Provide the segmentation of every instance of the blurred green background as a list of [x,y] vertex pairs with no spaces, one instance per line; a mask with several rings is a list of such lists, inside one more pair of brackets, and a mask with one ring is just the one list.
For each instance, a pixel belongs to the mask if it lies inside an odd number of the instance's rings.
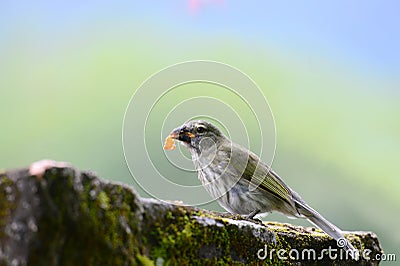
[[[0,146],[0,168],[25,166],[34,161],[45,158],[71,162],[77,167],[94,170],[103,178],[120,181],[134,185],[143,197],[148,196],[133,180],[125,163],[121,140],[123,116],[130,98],[143,81],[156,72],[172,64],[188,60],[205,59],[223,62],[238,68],[248,75],[260,86],[268,100],[276,121],[277,147],[273,168],[312,206],[344,230],[370,230],[377,233],[387,254],[399,252],[400,240],[400,192],[399,164],[400,160],[400,56],[399,3],[394,1],[352,1],[285,3],[262,2],[197,1],[134,2],[70,1],[66,3],[47,1],[7,1],[0,3],[0,116],[1,125]],[[306,221],[289,220],[275,213],[266,219],[309,225]],[[215,202],[202,207],[218,210],[222,210]],[[177,126],[184,121],[176,121]]]

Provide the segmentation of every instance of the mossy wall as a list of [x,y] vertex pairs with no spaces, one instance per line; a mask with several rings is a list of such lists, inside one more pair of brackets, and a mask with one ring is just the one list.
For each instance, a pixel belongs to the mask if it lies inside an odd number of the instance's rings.
[[[312,247],[318,254],[326,247],[337,247],[335,241],[320,231],[286,224],[266,223],[250,220],[244,220],[239,216],[232,216],[199,209],[170,204],[151,199],[141,199],[132,188],[122,184],[108,182],[100,179],[90,172],[82,172],[70,167],[54,168],[46,169],[42,176],[31,176],[27,169],[13,170],[0,174],[0,265],[171,265],[262,264],[271,265],[324,264],[343,265],[376,265],[378,261],[362,259],[358,261],[345,259],[330,260],[327,256],[322,260],[312,260],[297,258],[280,259],[276,254],[260,259],[260,250],[266,247],[268,251],[281,249],[290,252],[291,248],[301,251]],[[348,237],[358,249],[371,249],[370,257],[382,252],[377,238],[373,233],[365,232],[348,233]]]

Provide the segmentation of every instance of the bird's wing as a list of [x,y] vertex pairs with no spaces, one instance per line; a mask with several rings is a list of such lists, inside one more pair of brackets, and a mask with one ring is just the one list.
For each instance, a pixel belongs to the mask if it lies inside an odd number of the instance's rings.
[[[267,192],[272,194],[277,197],[292,205],[292,194],[291,189],[284,184],[283,180],[254,154],[248,150],[248,153],[243,153],[243,150],[241,151],[234,151],[231,158],[231,162],[234,167],[241,173],[241,177],[248,181],[250,188],[252,185],[253,188],[258,187]],[[247,162],[246,166],[241,162]],[[248,157],[247,160],[243,157]],[[244,149],[240,147],[240,149]]]
[[260,184],[259,187],[264,190],[272,193],[290,204],[291,204],[292,200],[291,201],[292,195],[291,190],[286,186],[280,178],[273,170],[269,169],[267,169],[268,172],[266,176],[265,175],[258,175],[256,174],[251,178],[255,180],[250,182],[257,184]]

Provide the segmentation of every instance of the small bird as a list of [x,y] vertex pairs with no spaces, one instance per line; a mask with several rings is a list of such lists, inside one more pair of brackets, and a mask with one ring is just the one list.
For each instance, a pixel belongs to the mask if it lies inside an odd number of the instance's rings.
[[191,120],[171,132],[166,141],[164,149],[174,149],[173,140],[178,140],[187,147],[191,155],[198,177],[206,191],[226,210],[231,213],[242,215],[253,220],[255,215],[265,215],[275,210],[289,217],[298,217],[305,218],[320,228],[337,241],[345,241],[340,244],[354,258],[358,257],[358,252],[349,241],[345,239],[342,231],[309,206],[295,191],[288,187],[285,183],[268,165],[261,161],[257,155],[241,146],[232,142],[215,126],[207,121],[199,120]]

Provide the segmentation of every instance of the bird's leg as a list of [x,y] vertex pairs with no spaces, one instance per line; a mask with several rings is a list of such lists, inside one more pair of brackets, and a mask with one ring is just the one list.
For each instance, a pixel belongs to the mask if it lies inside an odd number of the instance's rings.
[[259,212],[260,214],[260,210],[255,210],[253,211],[249,214],[248,215],[244,215],[244,217],[248,219],[260,221],[259,219],[254,219],[254,216],[258,214]]
[[223,217],[231,217],[233,214],[229,212],[218,212],[216,213]]

